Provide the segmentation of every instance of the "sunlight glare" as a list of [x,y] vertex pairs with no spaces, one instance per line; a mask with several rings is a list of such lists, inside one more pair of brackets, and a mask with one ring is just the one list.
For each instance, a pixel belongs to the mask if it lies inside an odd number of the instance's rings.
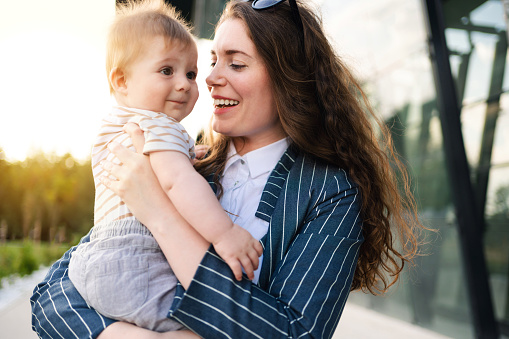
[[80,160],[88,157],[93,136],[104,112],[104,107],[111,107],[104,67],[104,50],[107,28],[114,14],[114,2],[109,3],[99,0],[84,2],[62,0],[47,2],[43,6],[37,1],[31,0],[17,3],[13,2],[0,5],[0,32],[0,92],[2,97],[0,109],[1,118],[0,131],[0,145],[8,160],[22,160],[31,153],[38,150],[59,155],[70,152]]

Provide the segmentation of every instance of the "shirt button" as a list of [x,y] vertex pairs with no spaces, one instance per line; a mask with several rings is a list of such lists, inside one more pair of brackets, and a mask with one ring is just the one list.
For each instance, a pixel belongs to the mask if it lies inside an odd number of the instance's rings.
[[245,161],[241,159],[241,161],[240,161],[243,166],[245,163]]

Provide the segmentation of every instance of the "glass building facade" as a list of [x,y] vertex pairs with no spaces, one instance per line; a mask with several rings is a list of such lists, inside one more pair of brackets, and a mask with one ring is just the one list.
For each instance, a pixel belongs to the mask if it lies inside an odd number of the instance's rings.
[[[423,250],[427,255],[419,258],[415,267],[407,268],[401,281],[385,297],[375,297],[358,292],[352,293],[349,301],[454,338],[496,338],[509,337],[509,72],[507,51],[509,0],[314,0],[314,4],[321,10],[324,25],[338,51],[360,80],[374,108],[391,128],[396,147],[407,163],[423,223],[440,232],[431,234]],[[225,4],[224,0],[195,0],[191,1],[169,1],[185,12],[196,28],[196,32],[201,38],[210,39],[213,34],[213,26]]]

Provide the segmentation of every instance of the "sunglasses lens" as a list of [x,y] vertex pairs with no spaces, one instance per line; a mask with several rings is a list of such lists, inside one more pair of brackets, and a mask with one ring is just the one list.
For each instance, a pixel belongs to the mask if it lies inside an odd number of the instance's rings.
[[264,9],[272,7],[286,0],[254,0],[252,6],[255,9]]

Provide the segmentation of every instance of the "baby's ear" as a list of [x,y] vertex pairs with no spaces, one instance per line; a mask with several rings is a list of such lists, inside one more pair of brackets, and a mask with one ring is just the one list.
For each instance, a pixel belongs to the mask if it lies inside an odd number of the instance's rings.
[[127,82],[126,75],[121,69],[114,67],[111,71],[109,75],[109,80],[111,85],[115,92],[122,94],[127,94]]

